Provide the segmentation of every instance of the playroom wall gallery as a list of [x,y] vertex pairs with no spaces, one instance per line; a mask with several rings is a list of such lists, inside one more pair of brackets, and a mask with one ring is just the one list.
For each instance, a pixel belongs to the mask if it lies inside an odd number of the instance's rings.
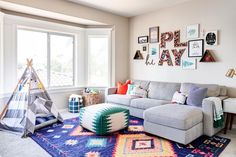
[[[207,83],[225,85],[229,87],[229,96],[236,96],[236,82],[235,78],[231,79],[224,76],[229,68],[236,68],[236,45],[235,47],[236,39],[235,35],[236,33],[236,20],[235,22],[236,14],[235,10],[236,0],[199,0],[195,1],[191,1],[183,4],[147,14],[130,18],[130,77],[135,79],[176,82],[186,82]],[[167,32],[173,32],[180,29],[180,42],[188,42],[186,35],[186,29],[188,25],[199,24],[199,39],[204,39],[206,31],[211,31],[218,30],[218,44],[215,46],[208,46],[204,43],[204,49],[210,50],[215,58],[217,62],[204,63],[200,61],[201,57],[194,57],[197,61],[195,70],[184,70],[181,65],[176,67],[175,62],[175,57],[171,51],[174,47],[174,40],[166,43],[166,49],[170,50],[170,55],[172,60],[173,66],[169,66],[166,62],[162,66],[158,65],[159,59],[159,55],[154,59],[155,65],[146,65],[146,54],[143,53],[144,60],[134,60],[133,58],[137,50],[142,49],[142,44],[138,44],[138,36],[145,36],[149,35],[149,27],[159,26],[159,34]],[[188,47],[181,47],[186,49],[181,59],[188,59]],[[165,49],[160,48],[160,53]],[[181,49],[180,46],[177,50]],[[161,39],[159,41],[160,44]]]

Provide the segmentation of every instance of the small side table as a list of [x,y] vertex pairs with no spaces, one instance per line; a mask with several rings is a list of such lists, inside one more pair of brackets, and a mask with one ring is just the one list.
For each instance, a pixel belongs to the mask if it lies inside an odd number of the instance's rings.
[[100,93],[95,93],[97,94],[91,93],[85,93],[85,92],[81,95],[83,95],[84,103],[85,107],[88,106],[101,103],[101,97]]
[[[236,98],[229,98],[224,100],[223,101],[223,108],[224,112],[226,115],[226,122],[224,130],[224,134],[226,134],[227,132],[228,127],[231,131],[232,129],[233,122],[234,118],[234,115],[236,115]],[[230,123],[230,127],[229,125]]]

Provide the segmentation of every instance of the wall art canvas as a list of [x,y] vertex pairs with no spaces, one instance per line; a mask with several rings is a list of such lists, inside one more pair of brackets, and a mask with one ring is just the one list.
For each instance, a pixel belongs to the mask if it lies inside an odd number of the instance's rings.
[[218,31],[217,30],[215,31],[207,31],[205,34],[205,41],[207,45],[214,46],[218,44]]
[[159,44],[149,44],[149,51],[150,57],[158,57],[159,55],[159,51],[160,49]]
[[145,53],[145,54],[149,52],[149,45],[147,44],[142,44],[140,47],[141,53]]
[[159,27],[155,26],[157,27],[153,27],[149,28],[149,42],[152,43],[158,43],[159,41]]
[[195,70],[197,67],[196,63],[197,65],[197,59],[193,59],[187,58],[189,59],[182,59],[182,69],[187,70]]
[[192,40],[188,41],[188,57],[202,57],[204,49],[204,40],[202,39],[198,39],[200,40]]
[[148,36],[142,36],[138,37],[138,42],[139,44],[148,43]]
[[187,31],[186,34],[187,34],[186,38],[189,39],[199,38],[199,24],[193,24],[195,25],[191,25],[187,26],[186,31]]

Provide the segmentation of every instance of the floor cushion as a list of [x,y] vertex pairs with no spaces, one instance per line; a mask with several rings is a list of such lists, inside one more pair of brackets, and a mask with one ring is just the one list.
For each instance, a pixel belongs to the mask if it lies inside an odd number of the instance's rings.
[[105,135],[128,127],[129,111],[130,110],[121,107],[117,105],[107,103],[103,103],[101,104],[94,105],[86,107],[85,107],[80,110],[80,122],[81,126],[91,131],[96,133],[98,135]]

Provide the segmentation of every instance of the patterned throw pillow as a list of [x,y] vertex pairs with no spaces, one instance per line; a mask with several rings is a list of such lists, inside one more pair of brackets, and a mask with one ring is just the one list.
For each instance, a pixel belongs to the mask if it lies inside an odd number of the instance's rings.
[[126,95],[131,95],[131,93],[135,87],[140,87],[138,85],[130,84],[128,84],[128,89]]
[[147,91],[143,89],[141,89],[141,88],[137,86],[135,87],[134,88],[130,93],[130,95],[137,97],[144,98],[148,97],[147,96]]
[[172,101],[172,103],[185,104],[187,97],[185,94],[180,92],[176,91],[173,96]]

